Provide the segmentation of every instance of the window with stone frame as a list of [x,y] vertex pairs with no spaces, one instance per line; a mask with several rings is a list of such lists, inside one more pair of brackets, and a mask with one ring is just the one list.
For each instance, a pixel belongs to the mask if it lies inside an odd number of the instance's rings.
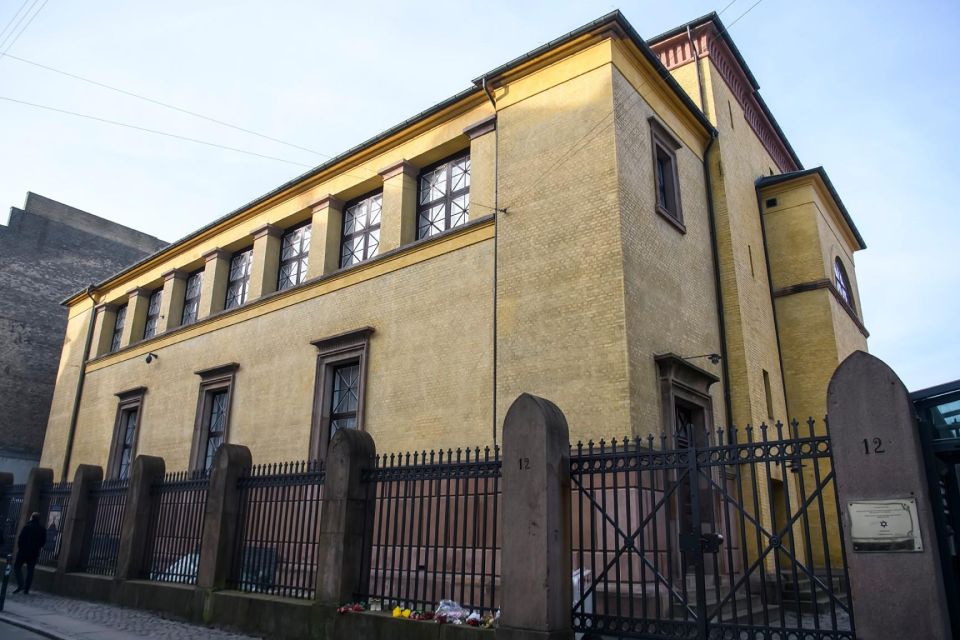
[[238,307],[245,303],[247,299],[252,262],[252,248],[235,253],[231,258],[228,275],[228,280],[224,308],[229,309]]
[[470,157],[468,153],[455,156],[421,171],[418,182],[417,239],[424,238],[439,234],[468,222],[469,218],[470,178]]
[[651,117],[650,122],[652,146],[655,195],[655,211],[661,215],[684,232],[680,192],[678,166],[676,152],[681,146],[679,142],[667,129],[656,120]]
[[362,262],[376,255],[378,250],[380,234],[382,199],[382,191],[358,199],[346,205],[343,211],[340,266],[345,267]]
[[133,460],[135,456],[143,397],[146,389],[142,387],[133,389],[116,394],[119,400],[114,428],[114,433],[108,460],[106,474],[108,479],[128,480]]
[[834,274],[837,292],[844,301],[849,305],[851,309],[855,309],[852,291],[846,270],[840,258],[838,256],[834,262]]
[[310,222],[287,231],[283,236],[281,241],[278,290],[283,290],[299,285],[306,279],[308,266],[312,226]]
[[210,470],[219,447],[228,440],[231,398],[235,373],[239,367],[235,362],[209,369],[195,372],[201,377],[201,381],[195,422],[191,458],[191,470]]
[[148,339],[156,335],[160,315],[160,311],[162,300],[163,289],[157,289],[151,293],[149,297],[147,314],[145,322],[143,338]]
[[111,342],[110,353],[114,352],[120,349],[122,335],[124,327],[127,309],[127,305],[125,304],[117,307],[115,318]]
[[369,339],[374,330],[368,326],[360,329],[312,342],[318,349],[317,370],[315,388],[314,407],[309,456],[313,458],[324,458],[333,436],[341,429],[364,429],[364,403],[366,384],[366,367]]
[[201,293],[202,288],[203,270],[201,269],[189,275],[186,281],[183,310],[181,320],[181,325],[187,325],[191,324],[197,320]]

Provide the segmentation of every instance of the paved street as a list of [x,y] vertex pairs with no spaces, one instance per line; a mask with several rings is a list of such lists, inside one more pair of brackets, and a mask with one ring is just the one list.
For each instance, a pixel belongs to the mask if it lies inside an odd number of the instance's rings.
[[[252,637],[167,619],[153,613],[55,596],[40,592],[34,592],[26,596],[8,592],[4,610],[0,615],[0,637],[4,640],[35,640],[41,637],[51,637],[63,640],[129,640],[138,638],[218,640],[254,640]],[[26,629],[11,626],[8,621],[27,625],[29,629],[39,631],[44,635],[37,635]]]

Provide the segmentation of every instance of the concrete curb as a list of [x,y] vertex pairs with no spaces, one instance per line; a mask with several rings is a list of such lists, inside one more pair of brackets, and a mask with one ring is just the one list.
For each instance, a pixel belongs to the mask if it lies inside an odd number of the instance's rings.
[[39,627],[23,620],[6,613],[0,613],[0,622],[12,625],[53,640],[76,640],[75,636],[69,636],[56,633],[44,628]]

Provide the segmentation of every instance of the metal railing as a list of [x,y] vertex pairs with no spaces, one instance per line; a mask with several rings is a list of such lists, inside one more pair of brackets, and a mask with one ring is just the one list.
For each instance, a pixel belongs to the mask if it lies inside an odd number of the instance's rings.
[[17,533],[16,529],[18,524],[25,491],[25,484],[7,485],[0,492],[0,553],[4,554],[11,553],[14,547]]
[[357,594],[362,598],[379,598],[385,608],[398,603],[414,609],[432,610],[442,598],[456,600],[464,607],[486,613],[499,608],[500,551],[499,512],[501,465],[499,447],[451,451],[421,452],[377,456],[375,467],[364,474],[363,481],[376,484],[374,516],[368,544],[371,551],[363,569],[370,572],[368,594]]
[[116,572],[118,551],[129,480],[110,480],[97,483],[91,488],[89,504],[92,512],[92,531],[89,543],[86,547],[86,557],[82,559],[79,570],[100,575],[113,576]]
[[256,465],[238,479],[240,498],[236,544],[229,585],[235,589],[294,598],[313,599],[316,584],[322,493],[325,476],[324,464],[315,460],[272,464]]
[[72,488],[72,484],[68,482],[61,482],[44,487],[40,492],[41,522],[46,528],[46,542],[40,553],[38,564],[45,566],[56,566],[60,549],[61,535]]
[[677,435],[575,445],[571,453],[573,559],[575,582],[572,616],[574,632],[623,637],[745,638],[762,637],[814,637],[822,640],[854,637],[844,550],[837,531],[827,531],[838,514],[829,437],[816,434],[812,420],[802,436],[799,424],[711,433],[690,427]]
[[151,486],[152,506],[151,526],[147,535],[146,579],[159,581],[192,584],[196,582],[209,481],[209,474],[205,470],[167,474],[162,481]]

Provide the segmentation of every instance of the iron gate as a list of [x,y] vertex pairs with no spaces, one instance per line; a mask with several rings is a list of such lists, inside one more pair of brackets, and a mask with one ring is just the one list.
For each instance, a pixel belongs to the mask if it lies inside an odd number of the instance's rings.
[[851,639],[855,637],[829,440],[811,420],[805,424],[698,433],[691,423],[676,434],[578,445],[571,450],[573,565],[575,569],[572,622],[579,638],[736,639]]

